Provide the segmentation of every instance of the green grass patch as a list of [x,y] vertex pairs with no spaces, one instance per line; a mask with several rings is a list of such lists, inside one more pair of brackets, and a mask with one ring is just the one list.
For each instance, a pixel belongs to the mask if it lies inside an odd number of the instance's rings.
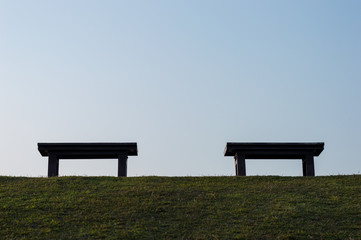
[[0,239],[7,239],[361,239],[361,174],[350,176],[306,177],[132,177],[126,178],[102,177],[21,178],[17,177],[0,177]]

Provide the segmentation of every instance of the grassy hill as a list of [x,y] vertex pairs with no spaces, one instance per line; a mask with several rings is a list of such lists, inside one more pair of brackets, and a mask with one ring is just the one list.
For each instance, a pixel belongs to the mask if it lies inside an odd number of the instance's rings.
[[11,177],[0,177],[0,239],[7,239],[361,239],[361,175],[346,176],[314,177],[134,177],[130,178],[96,177],[25,178]]

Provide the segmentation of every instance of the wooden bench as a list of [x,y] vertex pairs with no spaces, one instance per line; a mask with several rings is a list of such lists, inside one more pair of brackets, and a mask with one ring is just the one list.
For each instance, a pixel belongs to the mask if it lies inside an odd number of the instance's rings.
[[302,159],[303,176],[315,176],[314,165],[314,156],[319,156],[324,148],[324,143],[241,143],[229,142],[226,146],[224,153],[225,156],[234,156],[235,160],[236,176],[246,176],[246,172],[245,161],[247,159]]
[[48,156],[48,177],[59,176],[59,160],[62,159],[118,159],[118,176],[127,176],[127,162],[128,156],[137,156],[137,143],[38,143],[38,149],[42,156]]

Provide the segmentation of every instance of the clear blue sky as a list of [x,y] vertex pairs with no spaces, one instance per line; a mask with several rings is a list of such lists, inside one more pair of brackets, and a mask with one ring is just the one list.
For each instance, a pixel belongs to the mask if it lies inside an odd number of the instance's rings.
[[[228,141],[253,142],[325,142],[325,150],[315,161],[316,175],[344,174],[360,174],[361,170],[361,24],[361,1],[177,1],[40,1],[0,0],[0,175],[27,176],[45,176],[47,172],[47,158],[41,156],[37,149],[37,142],[138,142],[139,156],[128,159],[128,175],[133,176],[154,175],[175,176],[235,175],[233,158],[223,156],[224,147]],[[81,160],[67,161],[60,161],[60,175],[117,175],[117,160]],[[247,175],[302,175],[301,161],[248,160]]]

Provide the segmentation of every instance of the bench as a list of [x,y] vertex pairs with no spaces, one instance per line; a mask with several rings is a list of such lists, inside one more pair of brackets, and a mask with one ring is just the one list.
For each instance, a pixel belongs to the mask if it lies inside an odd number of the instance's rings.
[[59,176],[59,160],[62,159],[118,159],[118,177],[123,176],[127,177],[127,162],[128,156],[137,156],[137,143],[38,143],[38,149],[42,156],[48,156],[48,177]]
[[315,176],[314,165],[314,156],[319,156],[324,148],[324,143],[247,143],[241,143],[229,142],[226,146],[224,153],[225,156],[233,156],[235,160],[236,176],[246,176],[246,172],[245,161],[247,159],[302,159],[303,176]]

